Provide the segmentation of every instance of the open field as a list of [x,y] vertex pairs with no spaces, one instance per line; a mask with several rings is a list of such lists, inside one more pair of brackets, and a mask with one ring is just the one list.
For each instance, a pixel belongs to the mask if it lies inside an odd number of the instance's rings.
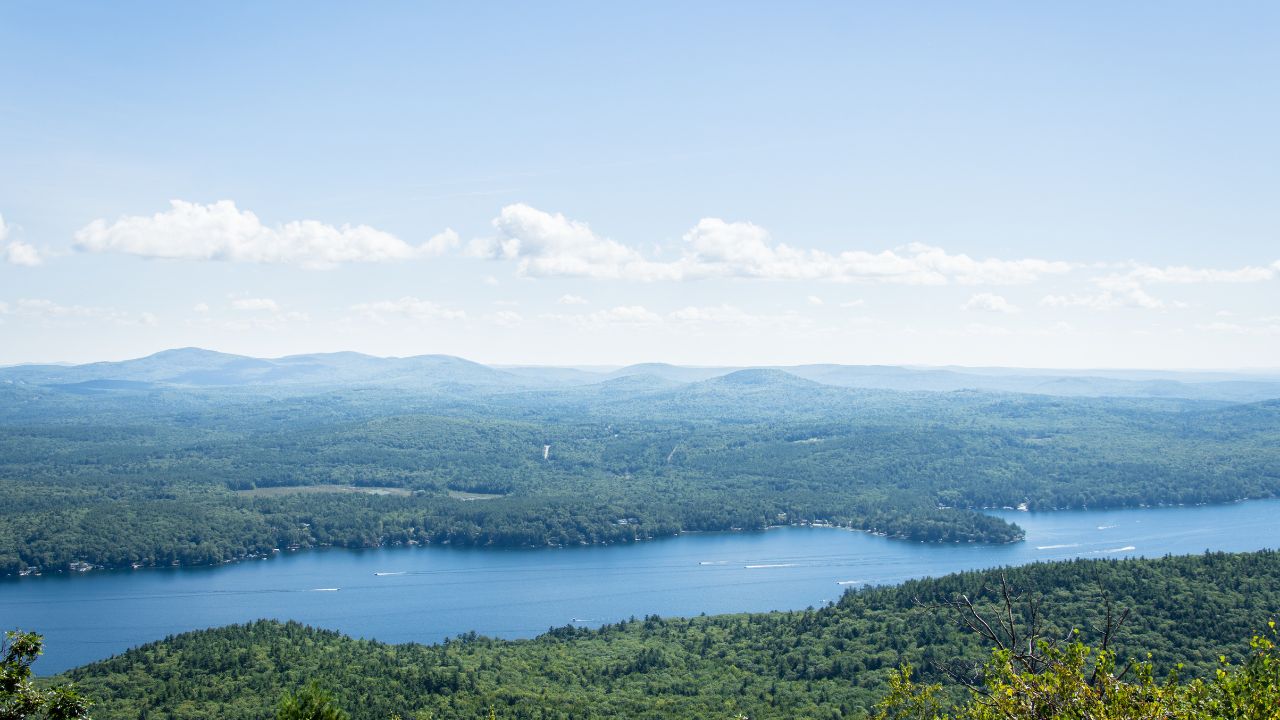
[[447,490],[448,497],[464,501],[471,501],[492,500],[506,497],[502,494],[492,494],[473,492],[469,492],[454,490]]
[[382,496],[410,496],[412,491],[404,488],[388,487],[374,487],[338,485],[306,485],[304,486],[285,486],[256,488],[236,491],[240,495],[252,497],[275,497],[294,494],[340,493],[352,493]]

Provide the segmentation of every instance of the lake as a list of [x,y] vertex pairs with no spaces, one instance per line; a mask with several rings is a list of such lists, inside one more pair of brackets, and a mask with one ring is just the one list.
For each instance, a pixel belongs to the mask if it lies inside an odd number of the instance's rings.
[[291,619],[353,635],[390,642],[435,642],[467,631],[507,638],[530,637],[566,623],[594,626],[645,614],[688,615],[805,608],[837,599],[845,589],[980,568],[1078,557],[1111,558],[1197,553],[1207,550],[1246,551],[1280,547],[1280,500],[1263,500],[1229,505],[1105,511],[994,512],[1026,528],[1026,541],[1011,545],[925,545],[830,528],[780,528],[764,532],[691,534],[639,544],[552,549],[489,549],[430,547],[306,551],[219,567],[106,571],[0,581],[0,627],[36,630],[46,637],[46,653],[35,666],[40,674],[55,673],[170,634],[262,618]]

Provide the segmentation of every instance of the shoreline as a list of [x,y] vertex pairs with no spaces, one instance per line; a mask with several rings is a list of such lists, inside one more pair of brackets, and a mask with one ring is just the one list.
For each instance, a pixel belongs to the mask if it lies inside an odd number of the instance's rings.
[[[269,553],[247,555],[214,563],[162,565],[158,564],[100,565],[76,561],[67,569],[33,572],[6,573],[0,576],[0,583],[31,578],[56,577],[64,578],[106,572],[193,569],[210,569],[247,562],[267,560],[281,554],[325,550],[361,551],[403,547],[426,547],[431,546],[493,550],[555,550],[575,546],[534,544],[512,545],[492,545],[420,542],[412,541],[406,543],[383,543],[371,546],[353,547],[330,545],[310,545],[275,548]],[[942,547],[966,544],[1000,546],[1025,542],[1025,531],[1013,539],[1005,541],[936,541],[914,540],[910,536],[860,528],[828,521],[816,521],[767,525],[759,529],[731,528],[704,530],[682,530],[670,536],[644,536],[629,542],[598,542],[581,544],[588,547],[636,544],[685,535],[699,534],[765,532],[772,529],[795,527],[814,527],[859,532],[902,542],[914,542]],[[991,513],[1015,513],[1030,516],[1048,513],[1148,510],[1224,506],[1278,498],[1273,495],[1260,497],[1242,497],[1222,502],[1141,504],[1120,506],[1025,509],[1013,506],[970,508],[959,508],[986,514],[1013,524],[1009,519]]]

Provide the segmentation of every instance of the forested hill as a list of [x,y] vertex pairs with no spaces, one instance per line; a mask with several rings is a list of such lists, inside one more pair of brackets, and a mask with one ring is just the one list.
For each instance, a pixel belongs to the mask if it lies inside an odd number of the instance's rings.
[[925,542],[1013,542],[1021,529],[980,510],[1024,504],[1033,509],[1209,503],[1280,493],[1280,400],[1241,404],[1183,399],[1071,398],[988,392],[903,392],[828,386],[775,369],[744,370],[686,383],[640,374],[568,388],[495,390],[491,368],[463,365],[479,384],[452,382],[425,387],[323,386],[196,387],[101,378],[71,385],[0,382],[0,574],[63,571],[76,561],[99,566],[210,564],[296,547],[439,543],[537,546],[630,542],[692,530],[758,529],[775,524],[825,522]]
[[273,358],[256,358],[195,348],[180,348],[120,362],[99,362],[80,365],[23,365],[0,368],[0,383],[60,388],[78,392],[147,387],[226,388],[283,388],[296,390],[335,385],[421,389],[460,386],[496,391],[584,386],[637,376],[677,384],[703,381],[743,370],[771,369],[828,386],[905,391],[946,392],[964,390],[1028,393],[1060,396],[1174,398],[1244,402],[1280,398],[1280,371],[1258,372],[1113,370],[1076,370],[881,366],[817,364],[764,368],[724,367],[684,367],[661,363],[643,363],[621,368],[493,367],[451,356],[376,357],[354,352],[315,353]]
[[[268,717],[279,696],[313,680],[332,692],[354,719],[385,720],[397,714],[405,718],[510,718],[821,718],[859,717],[884,693],[888,671],[910,661],[929,679],[944,680],[936,665],[959,658],[982,659],[988,650],[947,611],[928,608],[966,594],[989,614],[999,606],[1000,571],[965,573],[848,593],[835,605],[815,610],[675,619],[646,618],[590,630],[561,628],[529,641],[502,641],[470,636],[439,645],[386,645],[290,623],[262,622],[179,635],[70,672],[86,694],[98,701],[94,716],[100,720],[171,717],[235,720]],[[1248,650],[1247,639],[1280,613],[1280,552],[1208,555],[1153,560],[1085,561],[1034,565],[1005,571],[1024,611],[1030,598],[1039,597],[1049,636],[1061,637],[1074,627],[1090,640],[1103,619],[1105,598],[1133,612],[1117,637],[1121,657],[1151,655],[1161,673],[1184,661],[1184,676],[1212,674],[1220,654],[1235,660]]]

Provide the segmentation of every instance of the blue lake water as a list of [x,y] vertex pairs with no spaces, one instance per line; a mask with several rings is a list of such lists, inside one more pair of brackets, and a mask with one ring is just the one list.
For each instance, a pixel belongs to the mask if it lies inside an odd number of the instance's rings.
[[1244,551],[1280,547],[1280,499],[1230,505],[1109,511],[997,512],[1027,529],[1026,541],[1010,545],[927,545],[828,528],[781,528],[759,533],[693,534],[633,545],[546,549],[497,550],[431,547],[309,551],[211,568],[95,572],[0,581],[0,627],[31,629],[45,634],[47,651],[35,667],[42,674],[58,672],[170,634],[262,618],[291,619],[353,635],[390,642],[433,642],[468,631],[507,638],[530,637],[568,622],[594,626],[648,613],[670,616],[805,608],[837,599],[845,589],[980,568],[1080,557],[1112,558],[1197,553],[1207,550]]

